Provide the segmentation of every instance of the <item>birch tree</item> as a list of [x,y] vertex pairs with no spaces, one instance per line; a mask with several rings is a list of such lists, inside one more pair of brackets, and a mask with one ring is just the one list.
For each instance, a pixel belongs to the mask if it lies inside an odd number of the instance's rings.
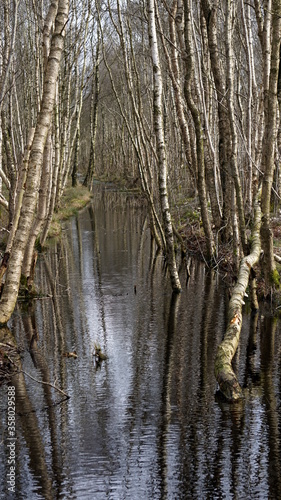
[[270,26],[265,34],[267,42],[266,46],[268,49],[268,40],[271,40],[271,52],[270,65],[267,51],[265,54],[264,73],[265,86],[264,92],[265,126],[264,130],[262,160],[262,168],[264,174],[262,184],[262,225],[261,229],[262,245],[264,252],[264,270],[267,290],[272,285],[279,287],[279,276],[276,270],[273,248],[273,236],[270,223],[270,208],[271,192],[273,181],[275,147],[277,135],[277,89],[280,60],[281,24],[281,4],[279,0],[272,0],[271,14],[272,34],[270,38]]
[[158,160],[158,174],[159,190],[162,213],[166,242],[167,262],[171,280],[172,287],[175,292],[181,292],[181,285],[178,275],[174,250],[174,244],[173,231],[169,203],[167,188],[167,165],[163,125],[163,110],[162,99],[163,87],[160,62],[159,57],[157,35],[156,31],[155,10],[154,0],[147,0],[148,24],[148,28],[153,68],[154,102],[154,106],[153,110],[154,116],[154,126],[156,141]]
[[20,283],[22,264],[29,237],[30,231],[32,225],[37,199],[43,159],[44,149],[53,113],[53,109],[55,101],[56,83],[58,76],[65,32],[65,29],[68,17],[69,3],[67,0],[56,0],[51,3],[50,10],[54,8],[54,14],[53,18],[55,22],[54,31],[51,39],[49,56],[44,77],[44,84],[41,104],[29,157],[25,189],[18,225],[15,234],[7,269],[5,282],[3,287],[0,303],[0,323],[3,324],[7,323],[14,309],[16,302]]
[[243,196],[240,177],[237,160],[238,152],[238,142],[235,118],[234,97],[234,62],[233,39],[233,29],[235,21],[235,2],[231,0],[227,0],[226,5],[226,50],[227,72],[227,87],[228,91],[227,96],[229,119],[231,134],[231,152],[230,159],[231,171],[234,182],[236,197],[236,202],[238,211],[239,225],[240,232],[244,254],[247,254],[247,243],[244,211]]
[[[100,73],[99,69],[100,63],[100,51],[101,53],[100,44],[100,33],[98,28],[97,36],[97,40],[95,60],[95,73],[93,78],[92,76],[91,94],[90,117],[90,154],[88,167],[86,175],[83,184],[88,187],[90,191],[92,191],[93,179],[95,170],[96,158],[96,140],[98,120],[98,109],[100,90]],[[92,46],[92,56],[94,54]]]
[[223,206],[222,215],[223,217],[221,234],[223,242],[230,241],[232,236],[231,215],[231,198],[230,194],[232,189],[232,184],[229,167],[230,159],[230,126],[228,117],[226,95],[227,97],[226,84],[226,78],[224,66],[222,62],[221,55],[223,51],[222,43],[220,43],[220,35],[219,30],[222,23],[220,16],[219,0],[200,0],[206,23],[212,75],[216,92],[218,123],[219,140],[218,143],[218,152],[222,191]]
[[207,253],[208,259],[211,260],[214,256],[215,246],[207,205],[207,197],[205,175],[205,166],[204,143],[200,111],[194,100],[191,89],[192,87],[192,81],[194,74],[194,51],[192,37],[192,0],[184,0],[184,4],[185,26],[184,30],[185,36],[185,55],[186,63],[185,86],[185,95],[188,107],[189,107],[194,123],[196,138],[197,166],[197,184],[200,203],[202,220],[206,239]]
[[[16,183],[16,176],[14,162],[13,153],[6,121],[5,115],[3,111],[4,102],[10,75],[13,65],[13,60],[15,56],[15,48],[18,20],[18,0],[11,1],[7,0],[4,0],[2,6],[3,31],[2,46],[0,57],[0,151],[0,205],[9,211],[9,225],[11,226],[14,208]],[[8,168],[12,178],[10,180],[3,169],[2,156],[2,150],[3,144],[6,151]],[[2,180],[8,189],[11,195],[8,201],[2,192]]]

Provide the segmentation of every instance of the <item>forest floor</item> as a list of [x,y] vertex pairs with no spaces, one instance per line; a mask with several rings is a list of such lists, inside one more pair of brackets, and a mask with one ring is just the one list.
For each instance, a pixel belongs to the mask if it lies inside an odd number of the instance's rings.
[[[206,266],[210,267],[204,256],[206,255],[206,243],[200,215],[199,201],[193,198],[182,200],[179,199],[171,208],[172,216],[176,226],[184,242],[184,246],[188,255],[191,255],[205,262]],[[233,249],[232,242],[226,243],[219,242],[219,235],[214,233],[216,249],[216,261],[212,264],[212,268],[219,272],[226,284],[231,289],[235,282],[238,274],[233,257],[234,254]],[[278,211],[278,214],[273,214],[271,218],[273,237],[274,254],[281,258],[281,215]],[[262,271],[262,266],[257,265],[254,270],[257,282],[257,291],[259,299],[264,300],[266,296]],[[274,310],[280,313],[281,299],[281,290],[276,290],[267,297],[273,306]],[[276,261],[276,267],[281,278],[281,264]]]

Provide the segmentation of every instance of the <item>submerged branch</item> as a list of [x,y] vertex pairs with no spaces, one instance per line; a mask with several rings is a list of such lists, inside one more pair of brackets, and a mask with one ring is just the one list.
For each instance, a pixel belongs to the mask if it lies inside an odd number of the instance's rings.
[[65,399],[70,399],[70,396],[58,387],[55,385],[49,382],[43,381],[44,380],[39,380],[33,377],[32,375],[25,371],[21,369],[20,371],[34,381],[40,384],[46,385],[49,386],[53,388],[59,392],[64,396],[67,398]]
[[236,352],[239,342],[242,325],[242,307],[244,303],[244,298],[252,267],[258,262],[261,250],[260,231],[261,221],[260,190],[255,203],[254,223],[252,231],[252,238],[251,253],[242,259],[237,282],[233,290],[232,296],[229,303],[228,324],[224,338],[218,348],[215,360],[215,375],[222,393],[230,401],[234,401],[242,397],[242,390],[232,367],[232,360]]
[[[40,384],[45,385],[51,387],[62,394],[66,399],[70,399],[70,396],[61,389],[54,384],[51,383],[46,381],[40,380],[37,379],[27,372],[21,368],[20,364],[15,361],[6,353],[5,352],[5,356],[10,363],[18,370],[17,373],[22,373],[27,376],[34,381]],[[4,345],[4,347],[10,346],[8,347],[14,347],[7,344],[0,343],[0,344],[1,349]]]

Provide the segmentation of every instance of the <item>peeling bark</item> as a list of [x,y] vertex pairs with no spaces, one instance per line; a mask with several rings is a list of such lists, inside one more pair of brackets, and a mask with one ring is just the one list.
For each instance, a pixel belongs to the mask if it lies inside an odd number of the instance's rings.
[[244,303],[244,298],[250,275],[251,270],[258,261],[260,256],[261,248],[260,234],[261,220],[260,193],[255,203],[255,207],[254,224],[252,232],[252,238],[251,253],[242,259],[237,282],[233,290],[232,296],[229,303],[228,324],[224,338],[218,348],[215,361],[215,375],[221,391],[228,401],[232,401],[239,400],[242,396],[242,390],[232,367],[232,360],[236,352],[239,342],[242,325],[242,307]]

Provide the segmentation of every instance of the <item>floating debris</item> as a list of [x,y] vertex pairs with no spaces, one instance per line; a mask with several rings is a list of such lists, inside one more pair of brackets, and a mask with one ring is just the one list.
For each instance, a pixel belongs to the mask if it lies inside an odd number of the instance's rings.
[[72,351],[74,352],[67,352],[63,353],[63,356],[68,358],[72,358],[76,359],[78,357],[76,351]]
[[102,352],[100,345],[95,343],[94,346],[94,353],[95,359],[98,363],[99,362],[107,359],[107,356],[103,353]]

